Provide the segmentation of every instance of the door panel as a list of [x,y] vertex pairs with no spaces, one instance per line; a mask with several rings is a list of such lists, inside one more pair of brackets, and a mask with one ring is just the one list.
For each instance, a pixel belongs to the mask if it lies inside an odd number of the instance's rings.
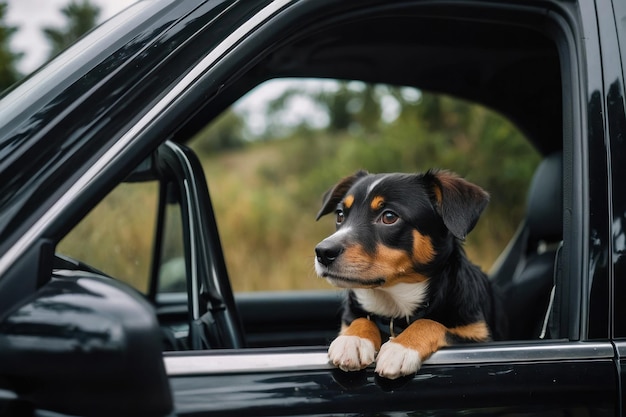
[[340,320],[340,309],[342,296],[340,291],[289,291],[287,292],[274,292],[240,293],[235,295],[237,305],[246,335],[247,347],[294,346],[327,346],[338,333]]
[[615,415],[616,375],[612,361],[612,347],[608,344],[583,345],[557,342],[531,345],[486,345],[474,347],[458,347],[442,350],[431,357],[415,377],[392,381],[376,377],[372,368],[359,372],[347,373],[333,369],[327,364],[324,350],[256,350],[248,354],[226,353],[192,356],[166,356],[165,360],[173,391],[178,415],[367,415],[420,415],[424,412],[451,415],[552,415],[565,413],[571,415]]
[[[243,325],[247,347],[314,346],[327,346],[338,333],[340,320],[340,308],[342,296],[340,291],[287,291],[285,292],[260,292],[235,294],[235,303]],[[156,310],[159,321],[169,335],[179,340],[184,340],[188,331],[188,318],[187,297],[185,293],[160,294],[157,298]]]

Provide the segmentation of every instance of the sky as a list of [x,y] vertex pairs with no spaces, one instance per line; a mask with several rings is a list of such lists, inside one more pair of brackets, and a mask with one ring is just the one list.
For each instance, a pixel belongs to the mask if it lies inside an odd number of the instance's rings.
[[[24,53],[24,57],[18,62],[18,69],[24,74],[30,73],[46,61],[49,53],[49,46],[42,32],[42,27],[64,27],[66,21],[60,10],[69,4],[71,0],[6,0],[8,7],[6,21],[8,25],[18,27],[18,31],[12,36],[11,45],[15,51]],[[91,0],[92,4],[99,6],[101,10],[100,14],[99,23],[107,19],[138,0]]]

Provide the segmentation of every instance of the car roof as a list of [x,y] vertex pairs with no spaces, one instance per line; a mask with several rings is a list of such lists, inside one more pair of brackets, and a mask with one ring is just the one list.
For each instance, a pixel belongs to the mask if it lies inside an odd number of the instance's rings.
[[[294,43],[281,52],[284,57],[296,55],[302,58],[297,69],[283,71],[287,73],[309,72],[321,76],[341,78],[352,76],[367,81],[413,86],[432,92],[448,94],[480,103],[498,111],[514,121],[542,153],[548,153],[561,148],[561,85],[558,53],[553,41],[538,32],[524,27],[500,23],[486,23],[464,18],[443,19],[438,16],[408,16],[389,13],[334,26],[325,32],[318,32]],[[274,59],[273,62],[286,63],[286,59]]]

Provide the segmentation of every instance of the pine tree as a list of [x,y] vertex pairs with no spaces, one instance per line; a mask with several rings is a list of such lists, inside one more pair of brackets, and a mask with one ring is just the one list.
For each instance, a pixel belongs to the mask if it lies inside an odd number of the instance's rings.
[[17,69],[16,64],[23,55],[23,53],[17,53],[12,51],[10,44],[11,37],[17,32],[17,27],[6,26],[5,20],[8,4],[3,0],[0,4],[0,91],[4,90],[20,79],[21,75]]
[[88,0],[84,0],[80,3],[74,0],[61,10],[67,21],[66,27],[62,28],[46,27],[43,31],[51,46],[51,52],[50,56],[53,57],[73,43],[95,26],[101,11],[99,7],[91,4]]

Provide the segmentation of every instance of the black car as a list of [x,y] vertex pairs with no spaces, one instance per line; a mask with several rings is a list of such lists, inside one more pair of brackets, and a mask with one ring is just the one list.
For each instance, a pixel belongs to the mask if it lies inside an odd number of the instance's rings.
[[[294,0],[141,0],[101,26],[4,95],[0,103],[0,415],[194,415],[623,415],[626,308],[619,295],[626,284],[624,266],[626,210],[626,124],[624,85],[626,77],[626,4],[621,0],[364,0],[360,1]],[[339,328],[339,291],[233,292],[220,237],[224,229],[212,205],[228,191],[208,193],[214,173],[205,172],[196,151],[185,144],[250,91],[269,80],[314,78],[408,87],[453,96],[491,108],[513,122],[536,151],[539,160],[520,225],[489,274],[502,290],[511,334],[508,341],[450,347],[435,353],[415,376],[392,381],[375,376],[373,369],[346,373],[329,366],[325,350]],[[79,231],[81,220],[92,210],[97,220],[109,214],[95,209],[121,187],[147,186],[155,198],[116,204],[107,233],[121,232],[120,246],[109,247],[103,238],[90,245]],[[136,274],[106,270],[136,247],[127,218],[150,223],[148,256],[141,283],[133,286],[117,278]],[[65,238],[77,232],[86,259],[63,250]],[[88,256],[102,254],[106,262],[94,266]],[[267,255],[282,263],[282,253]],[[318,207],[310,207],[311,223]]]

